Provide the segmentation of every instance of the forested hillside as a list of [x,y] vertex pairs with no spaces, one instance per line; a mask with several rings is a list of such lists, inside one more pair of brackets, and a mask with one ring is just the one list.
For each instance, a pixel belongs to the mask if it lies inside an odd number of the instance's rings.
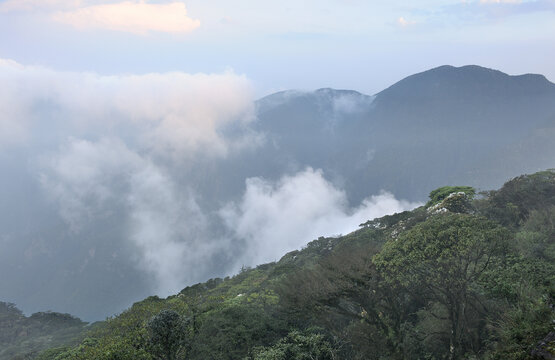
[[48,348],[63,345],[76,344],[83,339],[82,335],[86,332],[86,323],[68,314],[63,314],[52,312],[41,312],[35,313],[28,317],[23,314],[15,305],[10,303],[0,302],[0,359],[29,359],[34,357],[41,351]]
[[286,254],[279,261],[244,270],[232,278],[215,279],[183,289],[180,293],[165,299],[150,296],[88,333],[88,337],[78,346],[52,349],[42,354],[39,359],[426,359],[456,359],[469,358],[500,359],[553,358],[555,354],[554,332],[555,264],[555,169],[512,179],[499,190],[476,194],[473,188],[462,186],[441,188],[433,191],[427,204],[414,210],[368,221],[348,235],[336,238],[320,238],[308,244],[304,249]]

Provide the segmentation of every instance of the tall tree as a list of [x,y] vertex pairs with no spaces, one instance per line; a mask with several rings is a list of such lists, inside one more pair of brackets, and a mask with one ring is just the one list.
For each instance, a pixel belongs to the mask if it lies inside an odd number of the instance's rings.
[[413,228],[397,239],[393,239],[384,245],[382,252],[374,257],[374,262],[386,281],[406,287],[416,285],[426,291],[422,293],[429,302],[443,309],[442,314],[435,314],[436,318],[448,321],[449,329],[447,336],[449,360],[462,357],[466,351],[469,322],[473,315],[484,311],[477,288],[480,279],[486,271],[498,264],[495,259],[505,251],[509,236],[508,231],[494,223],[483,218],[465,214],[444,214],[434,216]]
[[172,310],[162,310],[160,313],[151,318],[147,325],[152,346],[152,353],[157,359],[164,360],[175,360],[185,347],[188,336],[188,325],[186,320],[176,312]]

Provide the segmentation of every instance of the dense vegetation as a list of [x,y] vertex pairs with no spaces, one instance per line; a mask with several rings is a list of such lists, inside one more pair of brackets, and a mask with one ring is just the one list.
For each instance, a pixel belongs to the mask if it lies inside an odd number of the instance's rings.
[[320,238],[310,243],[302,250],[286,254],[280,261],[244,270],[232,278],[215,279],[183,289],[179,294],[163,299],[151,297],[135,304],[128,310],[89,331],[87,338],[75,347],[51,349],[41,354],[38,359],[242,359],[260,360],[297,359],[505,359],[548,358],[555,355],[554,313],[555,283],[555,171],[551,170],[512,179],[499,190],[475,195],[474,190],[466,187],[445,187],[432,192],[430,203],[414,210],[369,221],[352,233],[338,238]]
[[52,312],[39,312],[27,317],[13,304],[10,303],[0,302],[0,359],[23,359],[32,358],[43,350],[52,347],[71,344],[76,344],[81,340],[86,328],[86,323],[68,314],[63,314]]

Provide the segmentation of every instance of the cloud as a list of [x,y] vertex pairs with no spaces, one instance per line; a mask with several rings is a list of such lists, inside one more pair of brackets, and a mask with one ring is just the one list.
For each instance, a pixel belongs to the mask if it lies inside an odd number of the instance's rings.
[[225,244],[217,243],[207,236],[207,220],[187,185],[177,184],[169,173],[149,159],[128,148],[120,139],[103,138],[96,142],[80,139],[71,138],[56,153],[45,155],[41,170],[41,183],[46,192],[57,204],[62,216],[79,238],[83,226],[89,223],[99,226],[101,219],[116,219],[123,227],[124,241],[129,242],[136,251],[135,267],[152,276],[153,290],[160,295],[168,295],[176,292],[191,282],[203,280],[210,271],[210,258],[225,248]]
[[23,66],[12,61],[0,60],[0,79],[3,85],[0,91],[0,103],[3,115],[0,121],[0,147],[19,142],[27,141],[34,136],[43,138],[46,133],[62,137],[101,134],[105,136],[117,132],[122,126],[136,145],[145,150],[171,155],[178,158],[191,158],[199,153],[225,157],[230,150],[257,143],[256,134],[240,132],[232,137],[223,134],[228,126],[242,127],[254,118],[254,108],[252,86],[246,77],[229,72],[218,74],[189,74],[181,72],[107,76],[85,73],[60,72],[44,68]]
[[178,33],[182,34],[191,32],[200,26],[200,21],[187,16],[186,5],[180,2],[175,2],[164,4],[149,4],[144,1],[126,1],[120,3],[95,5],[79,8],[74,10],[58,12],[52,16],[55,21],[68,24],[78,29],[99,29],[128,32],[139,34],[143,34],[154,31],[155,32]]
[[[31,169],[24,174],[34,176],[50,203],[43,203],[43,198],[34,199],[42,208],[55,209],[71,230],[60,229],[61,237],[72,248],[95,248],[89,244],[100,236],[108,238],[107,256],[112,256],[114,249],[125,249],[126,258],[117,258],[126,266],[133,263],[144,277],[152,280],[150,291],[166,296],[192,283],[231,273],[243,264],[252,265],[277,259],[288,251],[299,248],[318,236],[350,232],[367,219],[416,206],[385,193],[368,198],[355,208],[349,206],[345,192],[328,182],[321,171],[310,169],[275,181],[253,178],[247,180],[245,194],[228,194],[222,199],[220,195],[233,187],[214,177],[226,177],[225,167],[231,163],[233,171],[242,158],[234,156],[259,143],[260,137],[249,128],[254,112],[251,84],[245,77],[229,72],[221,74],[189,74],[180,72],[106,76],[90,73],[62,72],[40,67],[26,66],[7,60],[0,60],[0,105],[3,116],[0,121],[0,144],[4,153],[14,156],[13,162]],[[334,111],[354,112],[359,103],[356,98],[346,97],[334,102]],[[16,147],[24,150],[24,155],[13,155]],[[49,239],[58,236],[57,230],[52,230]],[[236,162],[225,163],[228,158]]]
[[153,290],[160,294],[170,294],[193,282],[204,280],[216,272],[212,258],[226,252],[227,242],[217,243],[218,238],[211,236],[206,213],[197,202],[198,194],[187,179],[192,169],[203,170],[210,167],[211,161],[259,144],[260,136],[249,129],[248,124],[253,119],[254,107],[251,84],[245,77],[229,72],[218,74],[189,74],[181,72],[106,76],[90,73],[62,72],[40,67],[24,66],[13,61],[0,59],[0,80],[3,85],[0,89],[0,147],[7,156],[17,147],[25,149],[26,158],[17,161],[30,166],[30,176],[36,175],[44,193],[70,229],[71,238],[85,243],[91,235],[86,232],[101,226],[119,242],[129,244],[136,253],[134,264],[152,278]]
[[[194,189],[188,183],[180,183],[162,166],[158,165],[149,158],[130,149],[120,139],[104,138],[97,141],[70,138],[57,152],[45,155],[42,163],[41,182],[48,195],[58,203],[60,214],[77,235],[87,223],[99,226],[101,220],[111,218],[122,224],[127,241],[137,252],[135,263],[137,268],[152,276],[153,291],[160,295],[169,295],[192,283],[204,280],[216,271],[233,272],[243,265],[254,265],[275,260],[289,251],[300,248],[319,236],[344,234],[353,231],[361,223],[369,219],[414,208],[419,204],[398,200],[391,194],[385,192],[365,199],[356,209],[349,207],[345,192],[335,187],[324,178],[322,171],[309,168],[292,176],[285,176],[273,183],[260,178],[246,179],[246,189],[240,201],[228,203],[218,210],[218,216],[212,217],[197,203]],[[214,228],[227,228],[227,235],[215,235]],[[215,270],[218,259],[227,259],[228,263],[219,265],[219,270]]]
[[153,164],[149,162],[130,176],[130,189],[125,199],[129,207],[127,227],[129,238],[138,249],[140,256],[137,266],[150,274],[154,275],[154,291],[160,295],[175,294],[187,284],[197,281],[202,281],[211,271],[210,267],[214,262],[212,257],[225,249],[225,243],[220,243],[208,235],[208,220],[196,201],[192,190],[185,186],[179,184]]
[[21,85],[13,75],[12,71],[21,67],[16,62],[8,60],[0,59],[0,77],[5,85],[0,88],[0,151],[3,146],[21,142],[25,140],[27,136],[27,131],[30,114],[29,109],[20,100],[21,96],[25,96],[25,91]]
[[238,265],[252,265],[276,260],[288,251],[300,248],[317,237],[349,233],[357,228],[359,224],[369,219],[414,208],[419,204],[398,200],[390,193],[383,193],[365,199],[358,208],[349,208],[345,192],[336,188],[324,178],[322,171],[309,168],[292,176],[285,176],[275,183],[259,178],[251,178],[246,180],[246,192],[239,203],[231,203],[220,210],[220,214],[230,232],[237,240],[245,242],[243,255],[238,259]]
[[334,98],[332,104],[334,113],[339,114],[351,114],[359,112],[367,109],[369,105],[373,102],[374,98],[366,96],[361,94],[355,93],[347,93]]
[[399,17],[397,20],[397,24],[401,26],[401,27],[405,27],[416,24],[416,22],[414,21],[409,20],[404,17]]
[[58,202],[60,214],[69,225],[73,231],[78,231],[84,223],[90,221],[99,216],[114,216],[113,211],[117,209],[115,202],[119,201],[120,194],[129,191],[130,176],[146,165],[141,157],[129,150],[123,142],[118,139],[112,139],[104,138],[96,143],[81,139],[70,138],[67,142],[61,146],[58,153],[43,156],[41,165],[42,171],[40,177],[42,185],[46,189],[49,196]]

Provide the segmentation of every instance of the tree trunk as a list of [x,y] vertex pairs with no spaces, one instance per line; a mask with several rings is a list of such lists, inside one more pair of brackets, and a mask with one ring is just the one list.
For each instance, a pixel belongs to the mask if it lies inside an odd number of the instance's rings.
[[455,360],[457,355],[458,323],[458,307],[455,305],[451,305],[450,314],[451,329],[450,333],[449,342],[449,355],[448,360]]

